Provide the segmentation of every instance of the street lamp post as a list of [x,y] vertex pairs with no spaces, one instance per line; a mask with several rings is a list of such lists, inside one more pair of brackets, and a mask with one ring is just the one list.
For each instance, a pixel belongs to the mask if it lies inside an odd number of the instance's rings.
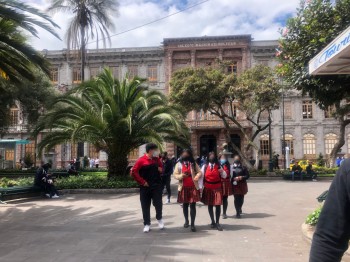
[[285,131],[285,103],[284,88],[282,85],[282,129],[283,135],[282,148],[283,160],[283,164],[284,168],[282,169],[286,169],[286,148]]
[[271,112],[269,112],[269,172],[273,172],[273,161],[272,157],[273,159],[272,152],[272,135],[271,124],[272,126]]

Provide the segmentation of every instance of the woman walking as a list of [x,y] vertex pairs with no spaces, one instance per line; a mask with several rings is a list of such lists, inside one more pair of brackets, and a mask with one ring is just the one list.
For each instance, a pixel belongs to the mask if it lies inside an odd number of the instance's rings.
[[[184,227],[187,228],[191,225],[191,231],[196,232],[195,224],[196,212],[196,203],[200,201],[200,195],[198,182],[202,174],[198,165],[195,161],[193,157],[191,149],[185,149],[182,153],[181,157],[179,161],[176,165],[174,169],[174,178],[179,180],[178,191],[178,203],[183,203],[183,212],[185,220]],[[190,213],[191,223],[189,223],[189,207],[190,209]]]
[[232,195],[233,193],[231,179],[231,166],[227,158],[227,155],[223,154],[222,154],[219,156],[221,168],[226,172],[227,176],[226,178],[221,178],[222,187],[223,193],[223,219],[227,219],[227,215],[228,201],[228,197]]
[[[227,174],[221,167],[220,163],[219,165],[215,152],[210,152],[208,160],[209,163],[205,164],[202,168],[202,172],[204,175],[204,187],[202,195],[202,202],[206,205],[208,205],[208,210],[211,220],[211,228],[217,228],[217,230],[221,231],[223,230],[219,222],[221,213],[221,206],[223,202],[223,193],[221,181],[221,178],[226,178]],[[215,220],[214,217],[214,205],[215,207]]]
[[236,155],[234,158],[234,162],[232,166],[232,181],[233,187],[234,201],[236,212],[236,218],[241,218],[242,211],[242,207],[244,202],[244,196],[247,194],[248,190],[247,181],[250,177],[247,168],[242,165],[240,156]]

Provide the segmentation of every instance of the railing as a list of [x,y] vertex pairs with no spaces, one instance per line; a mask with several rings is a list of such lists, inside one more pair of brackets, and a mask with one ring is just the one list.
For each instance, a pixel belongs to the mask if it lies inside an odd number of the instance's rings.
[[[188,127],[196,129],[197,128],[224,128],[224,124],[223,124],[222,120],[185,120],[186,124]],[[239,121],[243,127],[251,127],[251,126],[247,120],[239,120]],[[232,127],[236,127],[236,125],[235,124],[231,122],[230,125]]]
[[12,125],[8,127],[7,128],[8,133],[26,132],[28,132],[28,126],[26,125]]

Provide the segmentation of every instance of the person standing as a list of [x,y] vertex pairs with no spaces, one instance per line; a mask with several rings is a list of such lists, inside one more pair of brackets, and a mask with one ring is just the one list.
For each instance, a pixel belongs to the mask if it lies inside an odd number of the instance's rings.
[[162,168],[162,163],[158,156],[159,154],[157,145],[153,143],[148,143],[146,146],[146,151],[145,155],[139,158],[136,162],[131,171],[131,175],[134,179],[140,186],[140,199],[143,217],[144,225],[144,233],[148,233],[150,230],[151,223],[150,212],[152,201],[156,211],[156,218],[160,229],[164,229],[164,223],[162,217],[162,186],[163,186],[161,178]]
[[318,220],[315,232],[313,236],[312,244],[310,254],[309,262],[340,262],[344,253],[348,249],[350,237],[350,164],[350,160],[346,159],[340,166],[335,177],[334,178],[331,185],[326,199]]
[[168,204],[170,203],[171,193],[171,176],[173,172],[173,168],[171,160],[168,157],[168,156],[167,152],[164,152],[162,156],[162,163],[163,167],[162,176],[163,189],[165,186],[167,193],[167,199],[166,204]]
[[248,191],[247,181],[250,177],[249,172],[246,167],[242,165],[240,156],[236,155],[233,162],[232,169],[232,180],[234,199],[234,203],[236,211],[236,218],[241,218],[242,211],[242,207],[244,202],[244,198]]
[[226,178],[221,178],[222,187],[223,191],[223,219],[227,219],[228,198],[228,197],[232,195],[233,195],[233,193],[231,181],[231,167],[229,162],[227,158],[227,155],[223,154],[219,156],[221,168],[226,172],[227,176]]
[[[221,206],[223,203],[223,193],[221,181],[221,178],[226,178],[227,176],[226,172],[223,170],[218,162],[216,155],[213,151],[209,153],[208,163],[202,167],[202,172],[204,175],[204,187],[202,195],[202,200],[201,200],[204,204],[208,206],[208,211],[210,216],[211,222],[211,228],[217,228],[217,230],[222,231],[223,229],[219,223],[221,212]],[[214,205],[215,207],[215,219],[214,216]]]
[[[190,149],[186,149],[182,152],[180,160],[176,165],[174,171],[174,178],[179,180],[178,191],[178,198],[177,202],[183,204],[183,212],[185,220],[184,227],[187,228],[191,225],[191,232],[196,232],[195,224],[196,212],[196,203],[200,201],[200,195],[198,182],[202,174],[198,165],[193,158],[192,152]],[[188,211],[190,207],[191,224],[189,222],[189,218]]]
[[312,176],[312,180],[315,182],[317,182],[317,174],[313,169],[313,165],[312,167],[313,162],[311,161],[309,161],[307,166],[306,169],[306,173],[307,175],[311,175]]

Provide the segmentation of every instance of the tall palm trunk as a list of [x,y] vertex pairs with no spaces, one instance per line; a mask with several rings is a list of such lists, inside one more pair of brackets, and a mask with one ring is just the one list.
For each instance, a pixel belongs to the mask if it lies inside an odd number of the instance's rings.
[[84,71],[85,67],[85,57],[86,53],[85,51],[86,47],[85,36],[84,25],[81,24],[81,29],[80,27],[81,35],[81,81],[83,82],[85,79],[85,69]]
[[108,155],[108,178],[111,179],[122,176],[125,176],[128,165],[127,154],[123,154],[123,155],[111,153],[109,154]]

